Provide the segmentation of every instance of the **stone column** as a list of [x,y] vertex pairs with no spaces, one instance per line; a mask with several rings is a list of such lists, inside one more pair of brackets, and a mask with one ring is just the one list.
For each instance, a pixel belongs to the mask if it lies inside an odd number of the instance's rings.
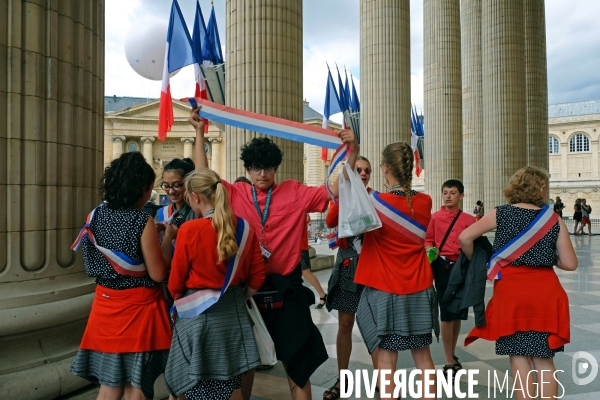
[[104,62],[104,1],[29,1],[7,0],[0,3],[0,199],[0,397],[7,399],[50,399],[65,395],[90,383],[67,372],[79,345],[94,296],[95,282],[85,274],[80,256],[69,249],[89,212],[99,203],[98,183],[103,170]]
[[[295,121],[302,121],[303,60],[302,33],[302,0],[226,0],[226,39],[227,58],[226,67],[226,102],[229,106]],[[271,138],[278,144],[284,154],[283,161],[276,175],[276,180],[293,179],[303,182],[303,144],[275,138]],[[240,147],[257,135],[256,133],[226,126],[227,178],[232,180],[245,173],[242,163],[239,159]]]
[[[411,143],[410,54],[410,0],[360,0],[360,23],[361,117],[360,127],[361,133],[361,151],[375,166],[379,165],[382,151],[386,145],[400,141]],[[371,179],[371,185],[378,190],[383,190],[383,179],[380,168],[375,167]]]
[[[486,210],[492,210],[494,207],[505,203],[502,191],[512,174],[526,165],[526,136],[523,129],[526,125],[525,70],[525,47],[523,17],[523,0],[482,0],[482,64],[483,86],[483,149],[484,171],[484,204]],[[547,141],[543,144],[547,147]]]
[[[222,171],[221,162],[221,143],[222,139],[219,137],[212,137],[207,139],[211,144],[212,162],[211,169],[218,173],[217,174],[221,175]],[[245,177],[245,171],[240,175]]]
[[152,137],[141,137],[142,147],[142,153],[146,161],[150,166],[154,166],[153,159],[153,152],[152,145],[156,138],[151,136]]
[[547,170],[549,166],[548,137],[548,99],[547,76],[546,47],[545,10],[544,0],[524,0],[525,51],[526,85],[526,108],[527,128],[526,133],[527,149],[527,165],[541,167]]
[[462,181],[463,164],[462,155],[462,101],[460,4],[460,0],[424,0],[424,112],[427,126],[426,130],[425,151],[426,159],[425,192],[431,195],[433,202],[433,210],[437,210],[442,204],[440,189],[443,182],[449,179],[457,179]]
[[461,32],[462,74],[463,140],[463,182],[465,189],[465,196],[463,202],[463,209],[467,212],[471,212],[477,200],[484,200],[483,146],[482,71],[481,0],[461,0]]
[[113,160],[119,158],[122,154],[124,150],[124,143],[127,137],[123,136],[114,136],[112,137],[113,145]]
[[181,138],[181,142],[182,141],[184,145],[183,152],[183,157],[192,159],[194,158],[193,151],[193,145],[195,142],[195,138],[185,137],[187,138]]

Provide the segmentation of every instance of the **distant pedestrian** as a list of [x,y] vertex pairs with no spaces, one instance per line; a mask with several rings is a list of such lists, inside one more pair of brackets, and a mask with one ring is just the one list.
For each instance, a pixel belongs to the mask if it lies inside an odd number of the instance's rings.
[[562,202],[560,197],[556,197],[556,199],[554,205],[554,212],[556,212],[562,219],[563,215],[562,212],[566,206]]
[[477,221],[478,221],[483,217],[484,213],[484,205],[482,201],[480,200],[479,199],[476,203],[476,205],[473,211],[473,213]]
[[574,207],[574,213],[573,217],[574,223],[574,232],[573,230],[574,235],[579,235],[578,230],[579,225],[582,220],[582,208],[581,204],[582,200],[579,198],[577,198]]
[[588,235],[592,237],[591,228],[591,224],[590,215],[592,210],[591,206],[587,204],[586,199],[582,199],[581,202],[581,208],[582,218],[580,227],[578,233],[582,234],[584,229],[587,224],[588,227]]

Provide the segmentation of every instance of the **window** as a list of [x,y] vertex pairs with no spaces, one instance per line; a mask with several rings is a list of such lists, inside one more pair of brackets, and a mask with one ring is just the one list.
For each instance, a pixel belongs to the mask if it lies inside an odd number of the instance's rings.
[[590,151],[590,148],[589,139],[586,135],[582,134],[575,134],[570,140],[570,152],[586,152]]
[[552,136],[550,136],[549,139],[549,154],[558,154],[559,152],[559,143],[558,139]]
[[137,143],[133,142],[130,142],[127,146],[127,151],[130,152],[134,152],[139,151],[139,147],[138,147]]

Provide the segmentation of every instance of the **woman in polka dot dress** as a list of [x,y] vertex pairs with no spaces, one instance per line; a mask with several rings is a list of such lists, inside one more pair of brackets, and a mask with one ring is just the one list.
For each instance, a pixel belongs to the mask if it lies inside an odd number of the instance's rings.
[[[96,294],[81,344],[70,370],[75,375],[101,385],[98,398],[120,400],[123,395],[128,399],[152,398],[155,379],[164,371],[171,342],[171,330],[165,308],[165,299],[159,284],[166,276],[166,263],[162,256],[158,241],[156,227],[151,217],[142,209],[150,197],[155,177],[154,171],[139,152],[125,153],[107,167],[102,178],[101,197],[105,202],[96,208],[89,222],[89,229],[95,239],[96,245],[86,235],[81,241],[84,265],[88,275],[96,278]],[[123,254],[119,259],[127,260],[129,269],[114,264],[114,256],[104,256],[104,249]],[[138,266],[133,273],[129,264]]]
[[[549,379],[542,380],[539,375],[537,380],[543,388],[544,396],[558,396],[558,383],[552,375],[555,370],[553,359],[556,351],[563,351],[563,347],[570,339],[568,298],[558,279],[553,266],[569,271],[577,269],[577,259],[569,237],[569,232],[563,220],[552,214],[543,236],[513,262],[500,269],[501,278],[494,281],[493,295],[486,309],[486,326],[474,328],[465,340],[465,346],[479,338],[496,341],[496,354],[509,355],[514,378],[518,372],[523,383],[531,370],[546,370]],[[498,207],[465,230],[459,238],[463,252],[470,258],[473,252],[473,240],[496,228],[494,251],[498,251],[524,231],[546,209],[542,208],[547,199],[548,177],[543,171],[532,167],[526,167],[516,172],[503,192],[509,204]],[[529,393],[535,393],[533,380],[529,378]],[[522,392],[516,391],[518,399],[524,398]]]

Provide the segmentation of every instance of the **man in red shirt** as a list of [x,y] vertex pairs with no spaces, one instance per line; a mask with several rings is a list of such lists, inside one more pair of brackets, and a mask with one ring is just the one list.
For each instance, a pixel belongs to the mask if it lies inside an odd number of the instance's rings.
[[427,250],[434,247],[438,249],[437,257],[432,263],[436,289],[440,308],[441,328],[441,333],[445,356],[444,372],[449,369],[457,370],[463,368],[454,354],[461,326],[459,316],[447,310],[441,302],[447,286],[451,268],[457,260],[460,252],[460,246],[458,240],[460,233],[476,221],[474,217],[462,212],[459,208],[459,202],[464,198],[464,186],[460,181],[452,179],[445,182],[442,187],[442,195],[444,204],[439,211],[433,213],[426,232],[425,246]]
[[[321,333],[313,323],[309,307],[316,302],[313,292],[302,285],[301,256],[300,242],[306,227],[306,213],[325,212],[330,198],[324,186],[311,187],[290,179],[275,184],[275,175],[284,155],[275,143],[264,137],[256,137],[241,147],[241,156],[244,166],[252,181],[252,186],[242,182],[232,184],[222,180],[227,190],[234,213],[248,221],[257,234],[265,264],[266,280],[254,298],[275,345],[277,357],[285,367],[292,396],[296,400],[312,400],[309,377],[328,357]],[[195,127],[197,144],[204,141],[203,120],[198,117],[198,108],[191,111],[189,122]],[[349,162],[355,163],[358,151],[352,131],[345,130],[339,133],[342,141],[352,147]],[[195,146],[196,168],[208,168],[206,154],[202,146]],[[337,180],[331,187],[332,192],[337,196],[338,186]]]

